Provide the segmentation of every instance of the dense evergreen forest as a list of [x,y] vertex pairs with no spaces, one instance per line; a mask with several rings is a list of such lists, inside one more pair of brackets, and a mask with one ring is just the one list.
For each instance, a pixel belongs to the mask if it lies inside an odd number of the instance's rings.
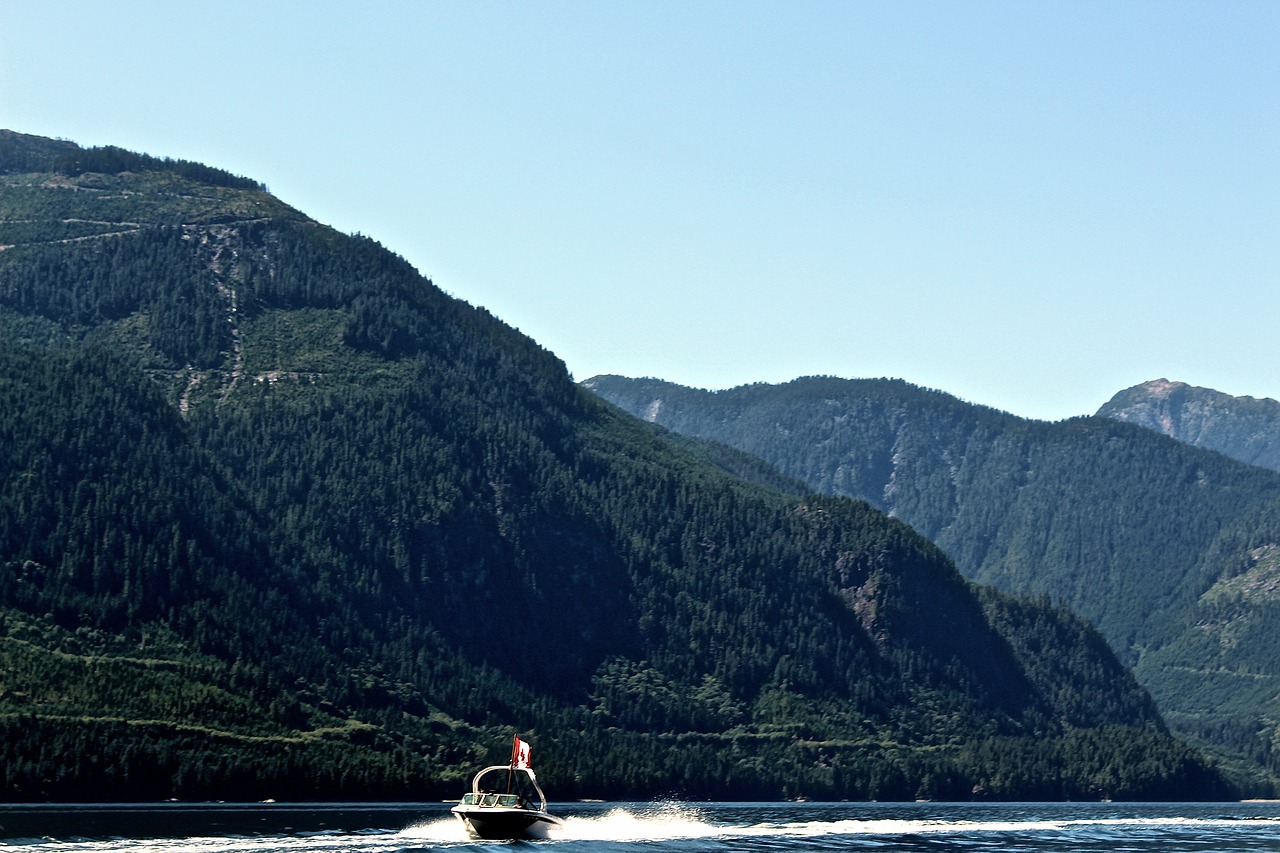
[[819,492],[863,498],[927,536],[952,557],[964,575],[1014,594],[1044,596],[1081,614],[1098,627],[1155,698],[1172,729],[1226,757],[1254,792],[1270,794],[1280,773],[1280,598],[1280,476],[1112,419],[1097,417],[1050,423],[1025,420],[897,380],[850,380],[816,377],[779,385],[753,385],[712,393],[654,380],[596,377],[584,383],[606,399],[680,433],[724,442],[763,458]]
[[274,199],[254,182],[195,164],[0,132],[0,798],[10,800],[263,799],[427,799],[456,796],[477,765],[500,759],[513,730],[535,742],[539,774],[552,797],[880,798],[1199,799],[1234,793],[1201,753],[1170,735],[1152,700],[1088,624],[1044,599],[1018,599],[966,582],[939,548],[863,501],[811,495],[784,473],[724,445],[679,438],[627,415],[576,386],[555,356],[482,310],[448,296],[374,240],[337,233]]

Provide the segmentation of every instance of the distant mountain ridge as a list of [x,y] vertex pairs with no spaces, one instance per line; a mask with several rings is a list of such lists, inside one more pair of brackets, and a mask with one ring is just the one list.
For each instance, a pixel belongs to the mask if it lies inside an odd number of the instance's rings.
[[1280,400],[1230,395],[1211,389],[1158,379],[1120,391],[1098,410],[1097,415],[1136,424],[1164,434],[1188,444],[1217,451],[1244,462],[1280,472]]
[[778,385],[759,384],[712,392],[652,379],[598,376],[581,383],[625,410],[680,433],[721,441],[762,457],[818,492],[861,498],[911,525],[946,551],[966,576],[1010,592],[1048,596],[1091,620],[1152,691],[1174,730],[1203,739],[1248,764],[1280,772],[1280,722],[1280,598],[1273,592],[1274,552],[1280,540],[1280,475],[1105,417],[1051,423],[1030,421],[897,380],[848,380],[816,376]]
[[475,766],[502,760],[515,729],[537,744],[539,776],[556,797],[642,798],[661,793],[720,798],[1207,798],[1230,792],[1199,751],[1171,737],[1153,702],[1093,629],[1065,609],[968,584],[938,547],[864,502],[802,493],[772,466],[719,444],[674,438],[579,389],[553,354],[483,310],[449,296],[376,241],[328,229],[267,193],[258,182],[195,163],[0,132],[0,540],[0,799],[436,799],[457,795]]

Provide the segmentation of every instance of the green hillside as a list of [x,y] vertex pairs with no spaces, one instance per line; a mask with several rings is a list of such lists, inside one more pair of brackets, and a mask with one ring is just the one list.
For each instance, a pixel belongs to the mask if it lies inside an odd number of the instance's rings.
[[1230,756],[1257,793],[1273,791],[1280,757],[1274,745],[1280,728],[1280,659],[1275,640],[1280,628],[1272,551],[1280,540],[1280,476],[1111,419],[1081,418],[1055,423],[1029,421],[894,380],[803,379],[782,385],[754,385],[712,393],[653,380],[597,377],[582,383],[603,397],[679,432],[728,443],[766,459],[821,492],[862,498],[911,525],[940,546],[967,577],[1013,593],[1045,596],[1081,614],[1097,626],[1152,693],[1173,729]]
[[7,799],[430,799],[457,795],[476,765],[501,756],[513,730],[533,740],[540,777],[553,797],[890,798],[1205,798],[1229,793],[1202,755],[1169,735],[1152,701],[1088,625],[1045,602],[1010,598],[966,583],[939,549],[862,501],[796,495],[793,480],[724,446],[675,439],[578,389],[556,357],[482,310],[450,297],[371,239],[340,234],[283,205],[253,181],[195,164],[0,132],[0,609],[0,797]]

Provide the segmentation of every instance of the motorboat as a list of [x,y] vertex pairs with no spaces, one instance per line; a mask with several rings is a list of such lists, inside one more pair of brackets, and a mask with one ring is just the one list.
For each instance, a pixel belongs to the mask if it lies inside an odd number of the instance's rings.
[[470,837],[488,840],[546,838],[550,829],[561,826],[564,821],[548,812],[546,798],[530,765],[530,745],[518,737],[514,738],[511,761],[506,765],[495,765],[483,768],[472,779],[471,788],[451,810],[461,821]]

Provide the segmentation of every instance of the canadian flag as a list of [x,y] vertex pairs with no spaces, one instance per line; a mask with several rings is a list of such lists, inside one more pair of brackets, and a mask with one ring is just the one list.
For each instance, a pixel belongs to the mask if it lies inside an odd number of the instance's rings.
[[512,766],[517,769],[531,769],[530,756],[531,749],[530,745],[516,736],[514,739],[512,757]]

